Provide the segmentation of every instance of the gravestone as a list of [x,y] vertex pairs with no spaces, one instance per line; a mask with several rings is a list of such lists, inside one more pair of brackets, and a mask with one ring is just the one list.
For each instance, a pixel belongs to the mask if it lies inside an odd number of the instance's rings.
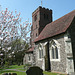
[[8,73],[8,75],[11,75],[11,73]]
[[5,74],[1,74],[4,75],[18,75],[15,73],[3,73]]
[[40,68],[36,66],[32,67],[30,67],[26,72],[27,75],[43,75],[43,70]]
[[12,73],[11,75],[18,75],[16,73]]
[[1,74],[4,75],[8,75],[8,73],[3,73],[5,74]]

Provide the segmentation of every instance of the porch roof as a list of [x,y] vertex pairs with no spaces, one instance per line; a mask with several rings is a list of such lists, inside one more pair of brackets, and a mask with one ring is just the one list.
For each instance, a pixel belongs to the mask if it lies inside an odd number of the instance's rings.
[[34,48],[35,47],[31,47],[27,52],[26,50],[26,53],[33,52]]

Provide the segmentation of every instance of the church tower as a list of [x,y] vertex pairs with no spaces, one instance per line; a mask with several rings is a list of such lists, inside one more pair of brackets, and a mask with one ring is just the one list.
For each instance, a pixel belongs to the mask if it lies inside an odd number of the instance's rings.
[[42,8],[40,5],[32,14],[32,21],[31,34],[31,46],[33,47],[34,42],[33,44],[34,41],[39,35],[43,29],[47,24],[52,22],[52,10],[46,9],[47,8]]

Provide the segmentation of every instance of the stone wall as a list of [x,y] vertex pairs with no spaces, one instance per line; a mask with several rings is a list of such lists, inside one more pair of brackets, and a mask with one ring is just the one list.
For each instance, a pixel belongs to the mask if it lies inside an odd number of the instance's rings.
[[[60,45],[60,61],[52,61],[50,60],[51,67],[50,65],[51,68],[51,71],[60,72],[68,73],[67,72],[67,55],[66,51],[69,49],[67,47],[69,46],[66,46],[66,42],[64,38],[64,37],[68,32],[70,35],[71,36],[66,36],[72,40],[70,41],[72,46],[72,49],[69,50],[73,50],[72,51],[71,55],[73,53],[74,67],[75,70],[75,19],[74,19],[71,25],[65,33],[55,36],[51,38],[46,39],[42,41],[36,43],[36,47],[35,51],[36,55],[35,54],[36,58],[36,65],[40,67],[44,70],[45,70],[45,64],[44,66],[45,62],[45,55],[46,57],[45,51],[46,51],[44,47],[44,44],[47,42],[49,42],[53,39],[57,41]],[[41,60],[38,58],[38,49],[39,51],[38,46],[40,43],[43,45],[44,56],[43,57]]]
[[66,59],[65,46],[64,38],[64,34],[62,35],[60,35],[53,38],[54,39],[60,44],[60,54],[59,52],[60,56],[60,60],[58,61],[51,61],[51,71],[62,72],[66,72]]
[[[38,66],[44,70],[46,70],[42,67],[44,67],[44,59],[45,53],[44,53],[43,54],[43,58],[41,59],[39,59],[39,47],[38,49],[39,44],[35,45],[35,51],[34,49],[35,55],[35,62],[36,66]],[[43,48],[43,53],[44,51],[44,50]]]
[[71,25],[68,30],[69,31],[72,42],[72,49],[73,53],[74,65],[74,72],[75,70],[75,17]]
[[[51,66],[51,71],[60,72],[66,72],[66,59],[65,46],[64,38],[64,34],[63,34],[56,36],[52,38],[47,39],[45,40],[38,43],[36,43],[36,50],[35,48],[36,52],[36,65],[42,68],[43,69],[42,67],[46,68],[45,67],[44,63],[45,65],[45,49],[44,46],[45,48],[44,44],[49,41],[49,42],[53,39],[55,39],[60,45],[60,61],[50,61],[50,66],[51,64],[50,68]],[[38,47],[39,43],[41,43],[43,46],[44,55],[42,59],[40,59],[42,60],[38,59]],[[50,53],[49,52],[49,54],[50,54]]]
[[24,66],[26,64],[31,64],[32,66],[33,62],[33,53],[25,53],[24,60],[23,58],[23,62]]

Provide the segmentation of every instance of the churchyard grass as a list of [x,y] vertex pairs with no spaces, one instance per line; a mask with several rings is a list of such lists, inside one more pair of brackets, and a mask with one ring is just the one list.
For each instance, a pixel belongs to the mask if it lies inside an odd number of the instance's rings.
[[[11,70],[5,70],[8,69],[14,69],[22,71],[27,71],[24,69],[24,65],[19,65],[21,66],[15,65],[11,65],[13,66],[8,67],[10,68],[0,69],[0,75],[3,73],[17,73],[17,75],[26,75],[26,73],[24,72],[15,71]],[[47,75],[57,75],[57,73],[55,73],[44,71],[43,73]],[[60,75],[64,75],[66,74],[62,74]]]
[[17,73],[17,75],[26,75],[26,73],[25,72],[21,72],[8,70],[6,71],[0,71],[0,75],[2,75],[4,73]]
[[[45,71],[43,73],[47,75],[58,75],[58,73],[54,73]],[[62,75],[66,75],[64,74],[59,74]]]
[[19,65],[21,66],[15,65],[13,65],[8,68],[4,68],[7,69],[15,69],[23,71],[26,71],[24,69],[24,65]]
[[17,65],[13,65],[8,68],[6,69],[23,69],[24,67],[24,65],[20,65],[20,66]]
[[0,69],[0,75],[3,73],[17,73],[17,75],[26,75],[26,73],[24,72],[15,71],[11,70],[5,70],[8,69],[14,69],[22,71],[26,71],[24,69],[24,65],[19,65],[21,66],[15,65],[13,65],[8,68]]

